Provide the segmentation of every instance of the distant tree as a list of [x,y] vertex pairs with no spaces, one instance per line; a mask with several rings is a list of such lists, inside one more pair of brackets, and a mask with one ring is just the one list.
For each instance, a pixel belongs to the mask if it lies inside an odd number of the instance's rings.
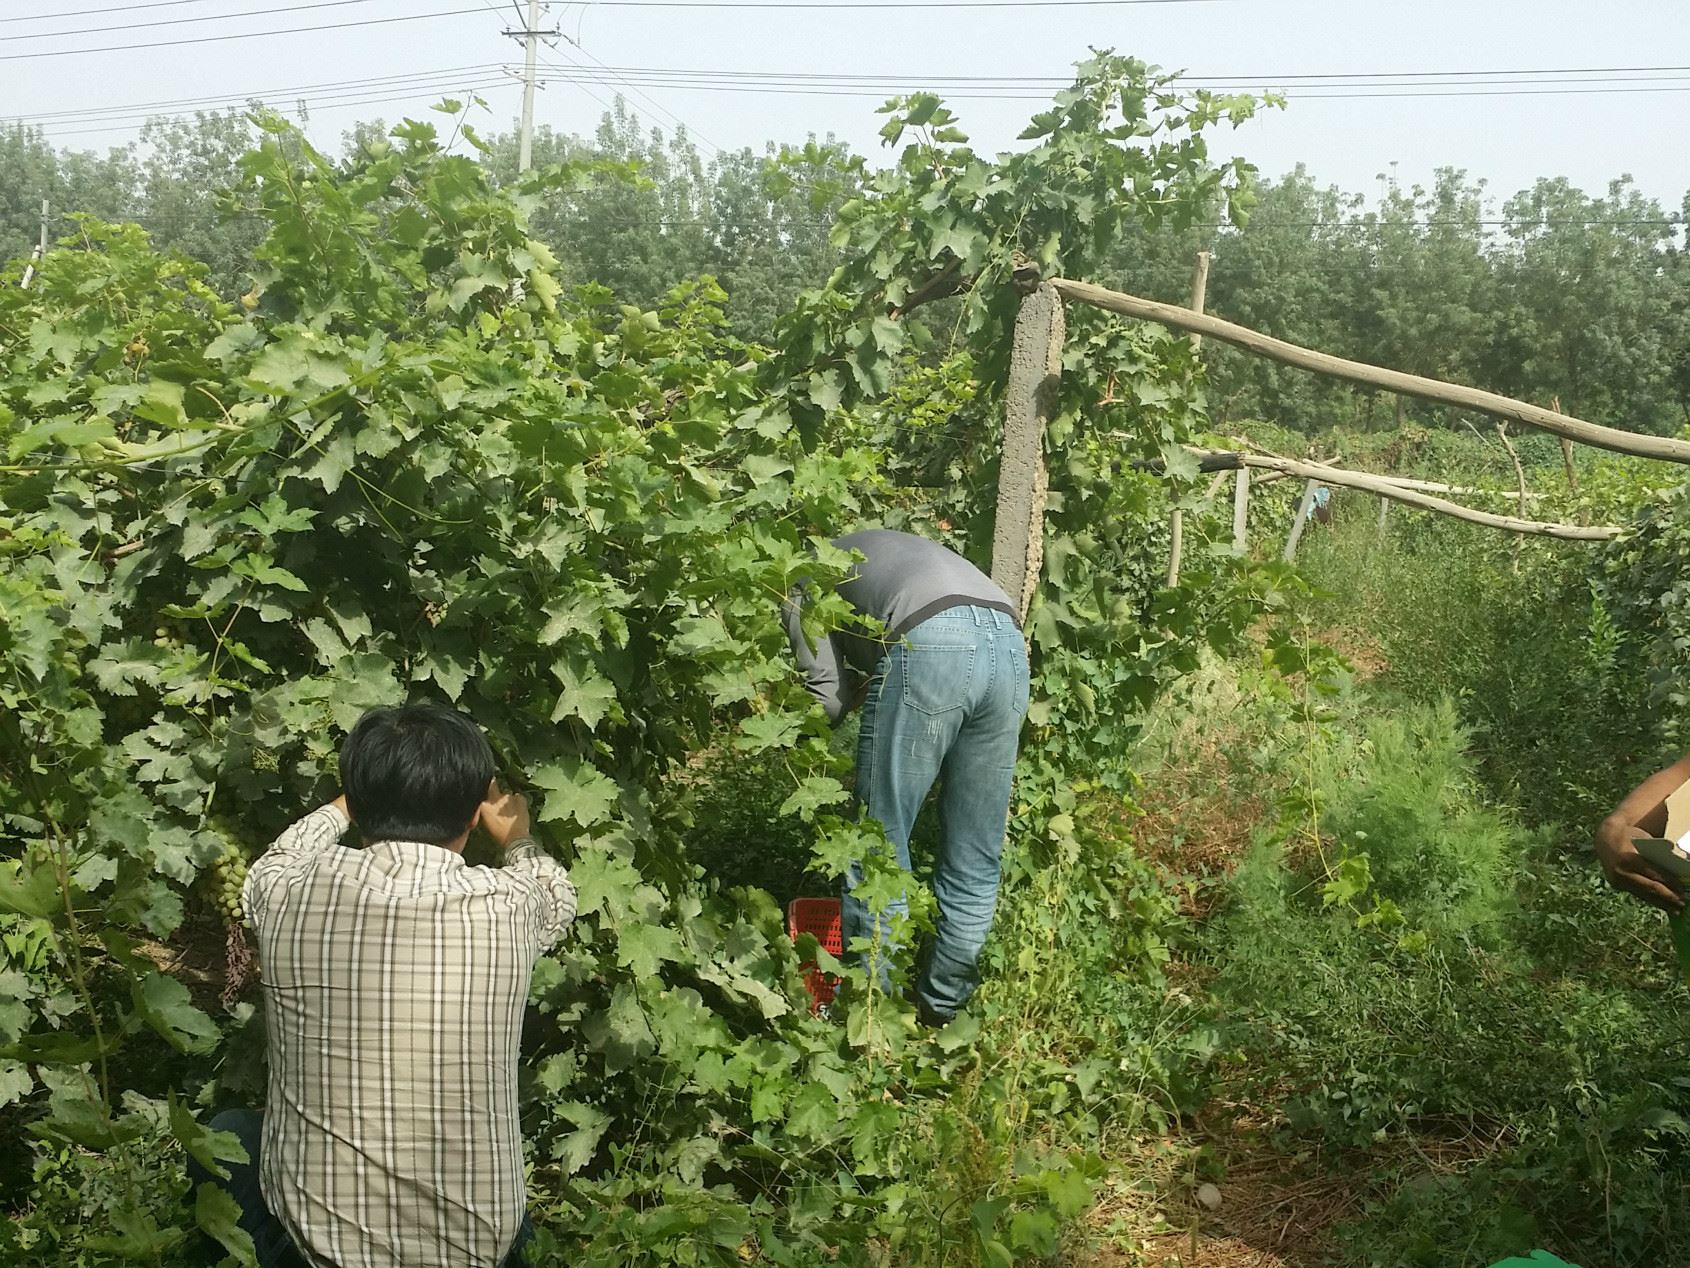
[[54,241],[69,231],[68,214],[86,211],[107,220],[135,219],[137,171],[129,150],[114,150],[104,157],[88,152],[56,149],[40,130],[15,126],[0,130],[0,261],[29,254],[39,242],[42,199],[49,202],[49,235]]
[[[715,275],[729,293],[728,314],[737,334],[766,340],[776,318],[800,290],[822,283],[838,259],[827,238],[839,204],[860,187],[862,164],[833,139],[782,149],[724,151],[707,164],[683,127],[671,133],[645,127],[619,96],[591,140],[539,128],[531,146],[535,166],[568,161],[588,166],[580,185],[554,194],[532,219],[536,230],[558,254],[565,275],[574,281],[602,283],[628,302],[653,303],[678,282],[704,274]],[[490,136],[485,160],[501,182],[515,178],[518,148],[515,133]]]
[[240,158],[258,144],[259,137],[246,108],[234,108],[220,112],[200,112],[190,118],[161,118],[148,121],[140,136],[138,204],[129,217],[140,221],[161,245],[172,247],[208,265],[212,285],[229,296],[247,288],[253,251],[262,237],[262,221],[231,206],[229,192],[241,181]]
[[[1483,236],[1484,182],[1468,183],[1465,172],[1445,167],[1437,171],[1430,192],[1417,184],[1406,191],[1391,189],[1377,209],[1360,217],[1369,260],[1365,296],[1357,312],[1362,359],[1419,375],[1459,382],[1473,382],[1485,333],[1492,278]],[[1406,398],[1393,397],[1395,421],[1400,425],[1406,414]]]
[[840,204],[860,190],[864,164],[839,140],[810,138],[803,146],[778,149],[771,145],[760,156],[748,148],[719,154],[708,169],[709,263],[728,293],[728,314],[736,332],[746,339],[767,341],[778,317],[787,311],[798,291],[821,285],[840,261],[829,237]]
[[[1361,200],[1331,187],[1318,187],[1302,165],[1277,182],[1264,182],[1257,191],[1259,201],[1243,229],[1224,232],[1215,242],[1208,304],[1216,313],[1268,334],[1350,357],[1359,355],[1366,344],[1361,316],[1368,302],[1369,253],[1353,216]],[[1211,408],[1220,417],[1261,416],[1302,431],[1352,420],[1357,410],[1356,395],[1342,384],[1227,348],[1204,346],[1216,403]]]
[[[1668,315],[1666,376],[1671,395],[1679,413],[1678,426],[1690,427],[1690,242],[1682,237],[1667,252],[1662,276]],[[1682,205],[1681,224],[1690,225],[1690,194],[1686,194]]]
[[1497,256],[1499,317],[1488,353],[1490,379],[1502,388],[1544,403],[1557,396],[1566,410],[1628,429],[1657,431],[1677,426],[1682,416],[1672,380],[1675,349],[1671,345],[1672,309],[1665,273],[1674,232],[1659,204],[1643,196],[1627,177],[1611,182],[1605,198],[1592,198],[1563,178],[1544,179],[1507,202],[1503,212],[1511,224]]

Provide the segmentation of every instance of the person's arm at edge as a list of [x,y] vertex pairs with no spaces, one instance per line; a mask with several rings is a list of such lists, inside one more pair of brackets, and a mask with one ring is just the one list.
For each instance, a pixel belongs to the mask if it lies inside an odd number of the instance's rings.
[[241,904],[243,917],[250,927],[257,927],[254,903],[258,887],[277,866],[301,856],[320,853],[339,844],[351,822],[345,796],[342,792],[332,801],[309,812],[286,828],[250,868],[242,887]]
[[797,664],[805,677],[807,690],[819,703],[831,724],[837,724],[855,703],[850,681],[851,675],[844,669],[835,639],[830,635],[818,641],[813,651],[801,626],[802,589],[797,587],[782,604],[781,614]]
[[502,851],[502,868],[531,880],[543,896],[538,932],[541,951],[554,946],[573,922],[577,911],[577,892],[564,866],[549,856],[533,836],[526,799],[519,794],[503,791],[495,782],[480,812],[481,825]]
[[1648,778],[1631,791],[1601,823],[1596,831],[1596,850],[1599,862],[1610,883],[1649,904],[1675,914],[1684,911],[1685,899],[1680,881],[1651,867],[1631,843],[1638,836],[1660,837],[1666,832],[1666,799],[1690,778],[1690,753]]

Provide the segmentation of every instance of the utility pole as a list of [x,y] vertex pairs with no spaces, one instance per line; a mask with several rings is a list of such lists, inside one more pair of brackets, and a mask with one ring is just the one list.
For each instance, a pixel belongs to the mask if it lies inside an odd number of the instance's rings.
[[540,0],[528,0],[526,28],[522,33],[525,40],[525,55],[524,90],[520,130],[518,166],[519,173],[530,170],[532,163],[532,147],[534,102],[536,83],[538,40],[541,34],[538,28],[540,13]]
[[41,204],[39,243],[26,268],[20,283],[20,289],[28,289],[33,278],[37,263],[44,261],[48,246],[50,211],[50,201],[44,197]]

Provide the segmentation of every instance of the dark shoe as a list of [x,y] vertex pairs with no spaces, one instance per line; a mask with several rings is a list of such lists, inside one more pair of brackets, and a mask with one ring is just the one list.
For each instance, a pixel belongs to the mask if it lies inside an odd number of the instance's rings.
[[942,1028],[954,1019],[955,1014],[942,1014],[929,1007],[924,1001],[916,1000],[916,1007],[918,1022],[924,1027],[931,1029],[938,1029]]

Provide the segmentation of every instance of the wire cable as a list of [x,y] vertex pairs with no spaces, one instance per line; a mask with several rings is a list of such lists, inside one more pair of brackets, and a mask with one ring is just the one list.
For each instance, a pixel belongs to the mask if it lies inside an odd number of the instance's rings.
[[502,63],[484,63],[399,75],[367,77],[353,80],[332,81],[232,93],[56,111],[5,116],[2,121],[22,123],[59,121],[68,122],[114,115],[131,115],[149,111],[243,104],[248,101],[311,93],[347,91],[362,88],[372,89],[414,82],[428,82],[468,74],[477,74],[504,70]]
[[58,31],[0,35],[0,42],[57,38],[121,31],[185,25],[197,25],[209,22],[288,14],[299,11],[346,7],[371,3],[373,0],[311,0],[307,3],[277,7],[204,15],[193,17],[164,19],[138,23],[128,22],[105,26],[80,28]]
[[213,43],[405,23],[483,13],[480,7],[466,8],[353,21],[218,35],[193,37],[133,44],[104,45],[79,48],[0,54],[0,61],[10,61],[81,55],[104,52],[131,52],[150,49],[208,44]]
[[772,2],[768,0],[575,0],[589,7],[692,9],[823,10],[988,9],[1129,7],[1161,5],[1212,4],[1227,3],[1231,0],[899,0],[895,4],[871,0],[801,0],[797,3]]
[[[420,96],[456,91],[481,93],[516,85],[516,81],[504,76],[479,82],[444,84],[433,88],[411,89],[386,95],[364,96],[357,95],[301,100],[307,108],[326,111],[415,100]],[[153,114],[139,123],[103,123],[96,126],[52,130],[50,136],[63,137],[140,130],[153,120],[183,118],[184,114]]]
[[[646,93],[633,81],[617,75],[615,71],[601,62],[582,46],[565,36],[569,43],[598,64],[605,74],[610,76],[609,82],[626,88],[671,120],[676,125],[686,130],[689,136],[695,136],[711,151],[719,155],[724,152],[722,148],[672,111]],[[594,73],[592,68],[583,66],[559,48],[559,54],[566,57],[578,71],[590,75]],[[551,67],[571,79],[569,71],[546,58]],[[606,109],[613,109],[607,103]],[[601,78],[599,83],[607,82]]]
[[148,3],[107,6],[98,8],[27,15],[18,15],[0,18],[0,25],[33,21],[59,20],[72,17],[97,16],[111,13],[182,7],[189,4],[208,3],[212,0],[149,0]]

